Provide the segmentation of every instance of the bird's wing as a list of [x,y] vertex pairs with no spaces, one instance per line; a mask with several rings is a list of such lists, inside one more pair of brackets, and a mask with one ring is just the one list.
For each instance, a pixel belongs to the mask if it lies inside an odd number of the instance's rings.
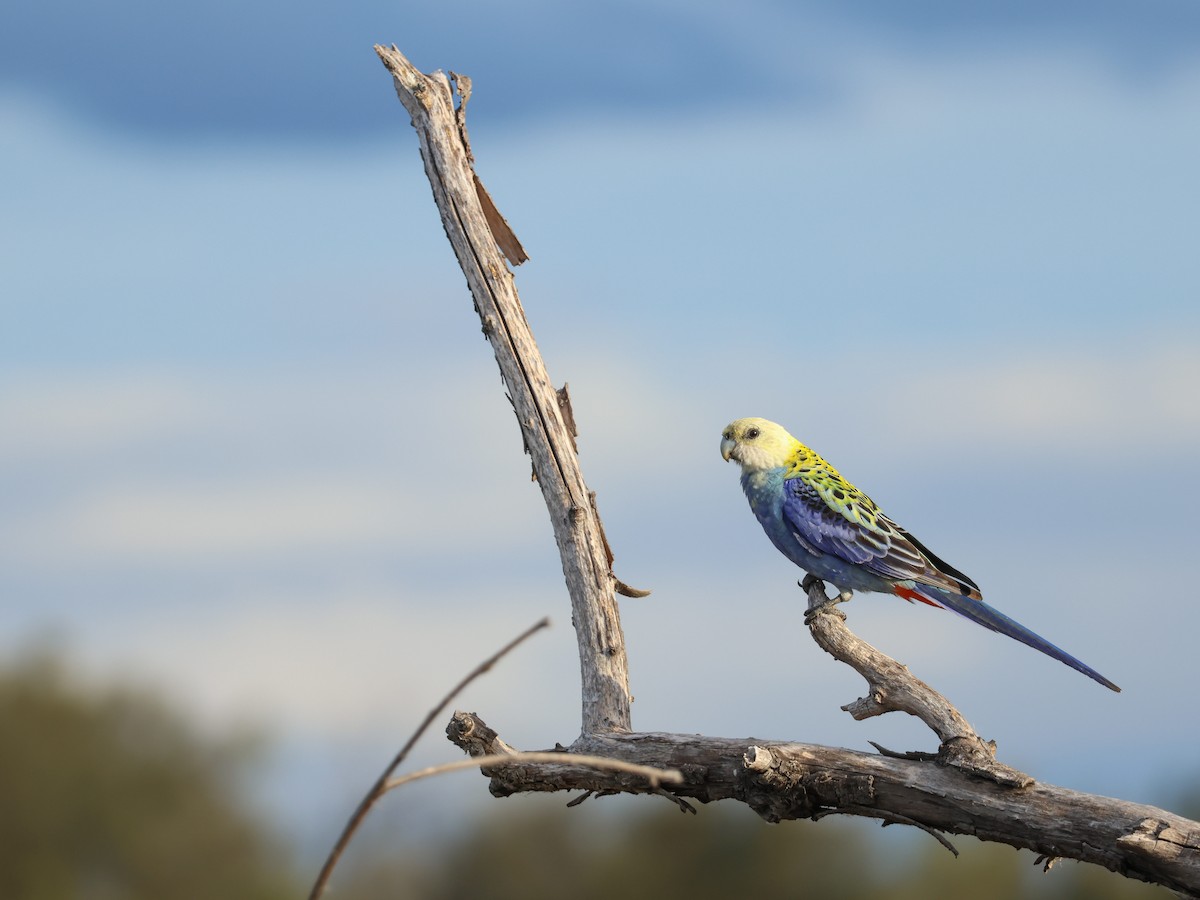
[[818,467],[805,467],[798,474],[784,481],[783,516],[798,541],[812,551],[830,554],[889,580],[910,580],[965,594],[979,596],[978,588],[969,578],[938,559],[911,535],[881,512],[871,499],[837,474]]

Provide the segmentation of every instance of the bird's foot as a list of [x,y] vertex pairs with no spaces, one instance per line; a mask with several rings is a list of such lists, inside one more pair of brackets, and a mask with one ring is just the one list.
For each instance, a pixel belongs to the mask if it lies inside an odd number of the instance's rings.
[[[831,598],[825,592],[824,581],[809,573],[802,581],[798,582],[799,586],[805,591],[809,598],[809,606],[805,613],[804,624],[810,626],[817,615],[832,610],[836,605],[849,601],[853,595],[851,591],[843,591]],[[819,593],[812,590],[816,585],[820,588],[819,595],[824,600],[814,600],[814,594]]]

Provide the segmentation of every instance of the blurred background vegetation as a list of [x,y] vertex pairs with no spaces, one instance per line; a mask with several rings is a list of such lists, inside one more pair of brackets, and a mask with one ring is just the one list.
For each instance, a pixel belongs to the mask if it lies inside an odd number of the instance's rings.
[[256,743],[246,738],[218,743],[202,738],[178,711],[171,710],[144,688],[123,686],[85,687],[52,652],[36,651],[0,671],[0,897],[24,900],[106,900],[120,898],[251,898],[264,900],[295,896],[293,871],[269,824],[242,805],[244,779],[252,777]]
[[[538,898],[723,898],[756,895],[836,898],[1074,898],[1078,900],[1167,897],[1166,890],[1132,882],[1093,866],[1061,861],[1048,875],[1033,866],[1033,854],[957,837],[958,860],[926,836],[895,827],[882,833],[873,823],[831,820],[768,825],[734,803],[701,807],[696,817],[649,798],[595,799],[573,810],[560,798],[513,798],[465,823],[448,838],[419,838],[421,822],[411,822],[344,860],[328,896],[332,898],[397,898],[531,900]],[[265,900],[304,896],[320,860],[299,858],[284,845],[278,825],[252,808],[250,783],[267,747],[261,737],[245,736],[216,741],[142,686],[86,686],[54,652],[38,651],[0,667],[0,897],[18,900],[115,900],[119,898],[216,898]],[[1197,794],[1182,798],[1175,809],[1195,817]],[[403,795],[384,800],[403,816]],[[364,789],[375,772],[363,772]]]

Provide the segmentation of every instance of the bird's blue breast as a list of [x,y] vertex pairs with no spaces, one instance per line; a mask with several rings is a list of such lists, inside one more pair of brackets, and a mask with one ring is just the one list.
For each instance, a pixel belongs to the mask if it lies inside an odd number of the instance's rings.
[[752,510],[768,537],[780,552],[799,567],[843,590],[886,592],[890,587],[887,581],[855,564],[828,553],[814,552],[803,544],[783,514],[785,469],[783,467],[743,473],[741,483]]

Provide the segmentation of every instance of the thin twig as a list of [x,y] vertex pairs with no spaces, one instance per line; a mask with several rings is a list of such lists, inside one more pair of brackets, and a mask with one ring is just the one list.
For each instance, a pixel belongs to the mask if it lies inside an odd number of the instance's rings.
[[463,759],[430,767],[387,780],[384,785],[384,792],[392,790],[410,782],[450,772],[472,768],[482,768],[524,763],[579,766],[626,773],[640,776],[646,779],[649,786],[661,792],[660,785],[664,783],[676,784],[683,782],[683,774],[677,770],[640,765],[613,758],[591,755],[566,753],[555,751],[515,751],[511,753],[498,753]]
[[1043,873],[1048,873],[1055,865],[1058,861],[1059,857],[1047,854],[1042,854],[1037,857],[1033,864],[1036,867],[1042,867]]
[[926,751],[894,751],[872,740],[867,741],[883,756],[895,759],[901,759],[923,761],[933,761],[938,758],[938,754]]
[[930,835],[957,858],[960,853],[949,840],[940,832],[934,828],[916,820],[898,813],[889,811],[883,812],[877,809],[857,806],[844,806],[837,808],[824,809],[812,814],[813,821],[832,815],[850,815],[882,819],[881,827],[886,827],[893,824],[899,824],[912,826]]
[[549,618],[543,618],[507,644],[479,665],[460,681],[426,717],[370,789],[351,816],[325,862],[309,895],[309,900],[318,900],[322,896],[334,869],[348,844],[377,799],[388,790],[387,784],[392,774],[407,757],[413,747],[430,725],[444,710],[462,690],[477,678],[487,672],[506,655],[527,639],[540,630],[550,626]]
[[696,807],[684,799],[661,788],[654,791],[654,794],[665,797],[670,800],[678,806],[681,812],[697,815]]

